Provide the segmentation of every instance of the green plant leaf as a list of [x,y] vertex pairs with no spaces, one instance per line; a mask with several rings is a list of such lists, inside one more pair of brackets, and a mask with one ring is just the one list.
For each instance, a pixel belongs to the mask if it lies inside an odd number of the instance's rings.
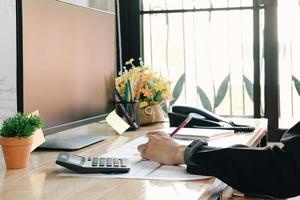
[[204,108],[212,112],[212,107],[210,101],[208,97],[202,89],[198,86],[197,87],[197,94],[198,94]]
[[218,90],[217,94],[215,98],[214,104],[214,108],[218,107],[220,105],[224,98],[227,92],[229,82],[230,78],[230,74],[229,76],[228,74],[222,82]]
[[2,127],[0,130],[0,135],[4,137],[26,137],[24,138],[31,136],[37,128],[41,128],[43,124],[43,123],[42,119],[38,116],[34,115],[28,116],[24,114],[18,113],[16,113],[16,114],[4,120],[3,123]]
[[293,74],[292,79],[294,82],[295,87],[298,94],[300,97],[300,82]]
[[169,110],[166,103],[165,102],[161,104],[161,107],[165,113],[168,113],[168,109]]
[[253,84],[244,74],[243,76],[243,81],[245,85],[246,89],[247,92],[252,101],[254,101],[253,88]]
[[172,96],[173,96],[173,98],[170,102],[170,106],[174,104],[176,102],[180,95],[182,91],[184,83],[185,83],[185,73],[183,73],[178,80],[175,85]]

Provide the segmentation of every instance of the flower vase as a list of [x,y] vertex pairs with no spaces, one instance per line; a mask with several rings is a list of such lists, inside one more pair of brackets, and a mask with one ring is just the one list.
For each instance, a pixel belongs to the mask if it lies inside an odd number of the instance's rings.
[[140,123],[141,125],[145,125],[159,122],[163,122],[164,120],[164,112],[161,107],[160,104],[156,104],[154,105],[148,106],[144,108],[141,108],[140,115]]

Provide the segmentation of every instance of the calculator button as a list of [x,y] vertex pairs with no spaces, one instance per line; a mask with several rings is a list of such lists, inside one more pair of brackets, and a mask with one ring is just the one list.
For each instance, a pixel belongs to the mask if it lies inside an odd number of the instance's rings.
[[109,166],[110,166],[114,163],[110,160],[107,160],[106,164]]
[[92,161],[92,166],[98,166],[98,158],[93,158]]
[[126,161],[122,160],[121,161],[121,167],[126,167],[127,165]]

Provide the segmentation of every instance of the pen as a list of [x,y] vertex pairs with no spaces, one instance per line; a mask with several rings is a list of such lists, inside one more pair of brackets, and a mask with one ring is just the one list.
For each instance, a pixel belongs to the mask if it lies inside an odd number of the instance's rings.
[[128,86],[128,92],[129,94],[126,100],[127,102],[131,102],[133,99],[132,87],[131,82],[128,78],[127,82]]
[[129,80],[127,80],[125,84],[125,101],[123,102],[124,104],[125,109],[128,114],[129,112],[129,106],[130,98],[129,100],[130,96],[130,90],[129,86],[130,88]]
[[[115,93],[120,101],[124,101],[123,98],[118,90],[118,89],[115,88]],[[126,100],[125,99],[125,101],[126,101]]]
[[172,137],[174,137],[178,131],[182,128],[192,119],[192,115],[190,113],[187,118],[182,122],[181,123],[170,135]]
[[133,121],[131,117],[130,117],[125,109],[122,104],[118,103],[121,102],[118,96],[119,95],[115,95],[115,100],[117,104],[118,107],[119,105],[120,110],[127,120],[130,125],[137,129],[139,128],[136,122]]

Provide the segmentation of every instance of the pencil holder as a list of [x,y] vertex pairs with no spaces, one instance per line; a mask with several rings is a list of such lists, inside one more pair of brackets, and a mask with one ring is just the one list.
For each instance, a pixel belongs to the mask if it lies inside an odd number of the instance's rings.
[[136,130],[140,128],[140,113],[139,102],[137,101],[119,101],[121,102],[116,102],[116,106],[117,112],[118,115],[123,118],[123,120],[127,122],[130,126],[131,127],[127,130]]

